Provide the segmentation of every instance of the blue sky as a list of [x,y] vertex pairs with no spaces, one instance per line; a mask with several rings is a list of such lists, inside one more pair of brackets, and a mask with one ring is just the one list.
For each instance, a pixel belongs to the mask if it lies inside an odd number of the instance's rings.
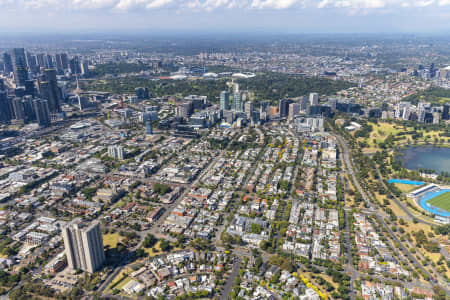
[[312,33],[320,32],[325,33],[340,32],[344,33],[361,32],[421,32],[450,33],[450,0],[0,0],[0,32],[32,32],[36,31],[57,32],[67,32],[88,31],[93,32],[128,31],[163,32],[167,31],[240,32],[263,32]]

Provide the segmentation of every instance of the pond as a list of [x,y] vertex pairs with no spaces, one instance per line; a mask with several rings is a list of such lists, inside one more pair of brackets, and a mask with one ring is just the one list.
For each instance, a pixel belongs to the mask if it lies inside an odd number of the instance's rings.
[[429,146],[421,146],[419,147],[410,147],[406,149],[400,150],[401,155],[398,156],[403,163],[404,167],[411,170],[427,169],[434,170],[439,174],[441,172],[450,172],[450,148],[439,147]]

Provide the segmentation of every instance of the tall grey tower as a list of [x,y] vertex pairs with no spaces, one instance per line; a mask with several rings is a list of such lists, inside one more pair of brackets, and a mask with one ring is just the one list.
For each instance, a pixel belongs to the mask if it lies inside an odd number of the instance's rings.
[[76,223],[72,223],[65,227],[62,232],[65,246],[66,257],[67,257],[69,268],[74,270],[78,268],[91,273],[95,272],[103,263],[105,259],[101,230],[99,222],[95,222],[87,227],[81,227],[81,225]]
[[56,69],[44,69],[44,76],[41,76],[39,82],[38,80],[40,93],[42,98],[48,100],[48,105],[51,113],[57,113],[61,111],[61,98],[60,91],[57,84]]
[[229,92],[227,91],[222,91],[220,95],[220,109],[223,110],[229,110],[230,105],[229,100]]
[[14,78],[15,82],[17,86],[25,86],[25,81],[28,80],[28,68],[24,48],[15,48],[11,50],[11,58],[13,66]]

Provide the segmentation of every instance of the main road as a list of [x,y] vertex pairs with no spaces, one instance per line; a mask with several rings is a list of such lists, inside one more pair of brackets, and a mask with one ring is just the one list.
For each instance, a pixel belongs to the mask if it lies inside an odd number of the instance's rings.
[[[406,257],[418,268],[429,278],[434,278],[422,265],[409,251],[398,238],[388,225],[386,223],[380,213],[374,208],[372,203],[366,193],[362,188],[355,174],[356,167],[353,164],[350,158],[350,153],[346,142],[340,135],[334,134],[343,151],[343,156],[347,169],[351,175],[354,185],[358,190],[366,204],[373,213],[379,222],[384,226],[391,237],[399,246],[399,248]],[[448,296],[450,293],[446,287],[441,286],[445,291]]]

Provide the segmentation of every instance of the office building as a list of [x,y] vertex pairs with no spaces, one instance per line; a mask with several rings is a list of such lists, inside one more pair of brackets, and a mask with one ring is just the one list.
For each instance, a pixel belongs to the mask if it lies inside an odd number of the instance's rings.
[[109,157],[116,159],[123,160],[125,156],[125,152],[123,147],[121,146],[112,146],[108,147],[108,153]]
[[63,53],[59,54],[56,54],[55,56],[56,64],[56,68],[59,75],[64,75],[65,71],[68,67],[68,59],[67,54]]
[[233,110],[238,111],[243,111],[243,105],[241,97],[241,93],[239,92],[235,92],[233,95]]
[[434,124],[439,124],[440,120],[440,116],[439,112],[433,112],[432,115],[432,119],[433,117],[432,122]]
[[333,109],[331,110],[336,110],[337,102],[338,104],[338,98],[331,98],[331,96],[328,100],[328,105]]
[[156,111],[147,111],[139,114],[139,120],[140,122],[145,124],[148,122],[152,123],[153,122],[158,120],[158,112]]
[[220,95],[220,109],[223,110],[228,110],[230,109],[229,92],[227,91],[222,91]]
[[34,99],[33,102],[33,106],[36,117],[37,123],[38,121],[39,126],[43,127],[47,127],[51,125],[50,111],[49,109],[48,102],[47,100],[39,99]]
[[449,120],[449,113],[450,105],[446,104],[443,106],[442,119],[445,120]]
[[176,116],[179,117],[186,119],[188,119],[191,114],[192,110],[192,103],[190,102],[186,102],[181,104],[180,104],[176,107],[175,112],[176,112]]
[[92,273],[96,271],[103,263],[105,261],[105,257],[101,230],[99,222],[94,222],[93,224],[87,227],[82,227],[80,224],[72,223],[63,228],[62,234],[64,239],[65,251],[68,263],[70,269],[74,270],[79,269]]
[[28,68],[31,73],[35,74],[39,72],[39,70],[37,62],[36,56],[31,54],[32,53],[27,52],[26,54],[27,64]]
[[289,99],[281,99],[279,102],[279,110],[278,108],[280,118],[283,118],[288,116],[289,110],[289,106],[292,102],[293,104],[293,100]]
[[270,106],[270,101],[262,101],[260,104],[260,114],[262,114],[268,111],[268,109]]
[[51,113],[58,113],[61,109],[60,104],[61,96],[60,91],[57,85],[56,70],[54,69],[46,69],[43,76],[39,79],[39,91],[42,98],[48,100],[49,109]]
[[303,96],[299,97],[299,100],[300,108],[302,111],[306,111],[306,110],[308,106],[308,101],[307,96]]
[[247,101],[244,106],[244,111],[247,117],[247,119],[251,119],[252,118],[252,114],[254,109],[254,105],[252,101]]
[[25,87],[24,94],[27,95],[34,97],[36,93],[35,90],[35,84],[34,80],[26,80],[25,83]]
[[319,103],[319,97],[318,93],[310,93],[309,100],[309,104],[312,106],[318,105]]
[[54,69],[55,67],[53,61],[53,57],[51,55],[47,54],[45,57],[46,63],[46,68],[49,69]]
[[24,120],[25,118],[24,104],[23,103],[21,98],[15,97],[12,101],[13,115],[14,119],[19,120]]
[[290,104],[289,105],[289,109],[288,118],[289,120],[293,120],[295,117],[299,115],[300,111],[300,104],[296,103],[292,103]]
[[89,62],[86,60],[82,60],[80,66],[80,70],[81,74],[85,77],[89,76]]
[[5,74],[11,74],[9,73],[13,72],[13,66],[11,56],[6,51],[3,55],[3,70]]
[[25,52],[23,48],[15,48],[11,50],[11,57],[13,68],[14,75],[14,79],[16,84],[16,86],[25,86],[25,81],[28,80],[28,69],[26,57]]
[[6,91],[3,91],[0,85],[0,122],[4,123],[8,123],[11,121],[12,117],[12,113],[10,108],[9,99],[8,99]]
[[135,93],[138,98],[138,99],[142,100],[150,98],[149,97],[149,89],[146,87],[139,87],[135,88]]
[[39,68],[48,68],[48,66],[46,66],[46,61],[44,57],[45,55],[42,53],[40,53],[36,55],[36,57],[38,64]]
[[81,74],[81,70],[79,58],[76,56],[69,61],[70,70],[72,74]]

